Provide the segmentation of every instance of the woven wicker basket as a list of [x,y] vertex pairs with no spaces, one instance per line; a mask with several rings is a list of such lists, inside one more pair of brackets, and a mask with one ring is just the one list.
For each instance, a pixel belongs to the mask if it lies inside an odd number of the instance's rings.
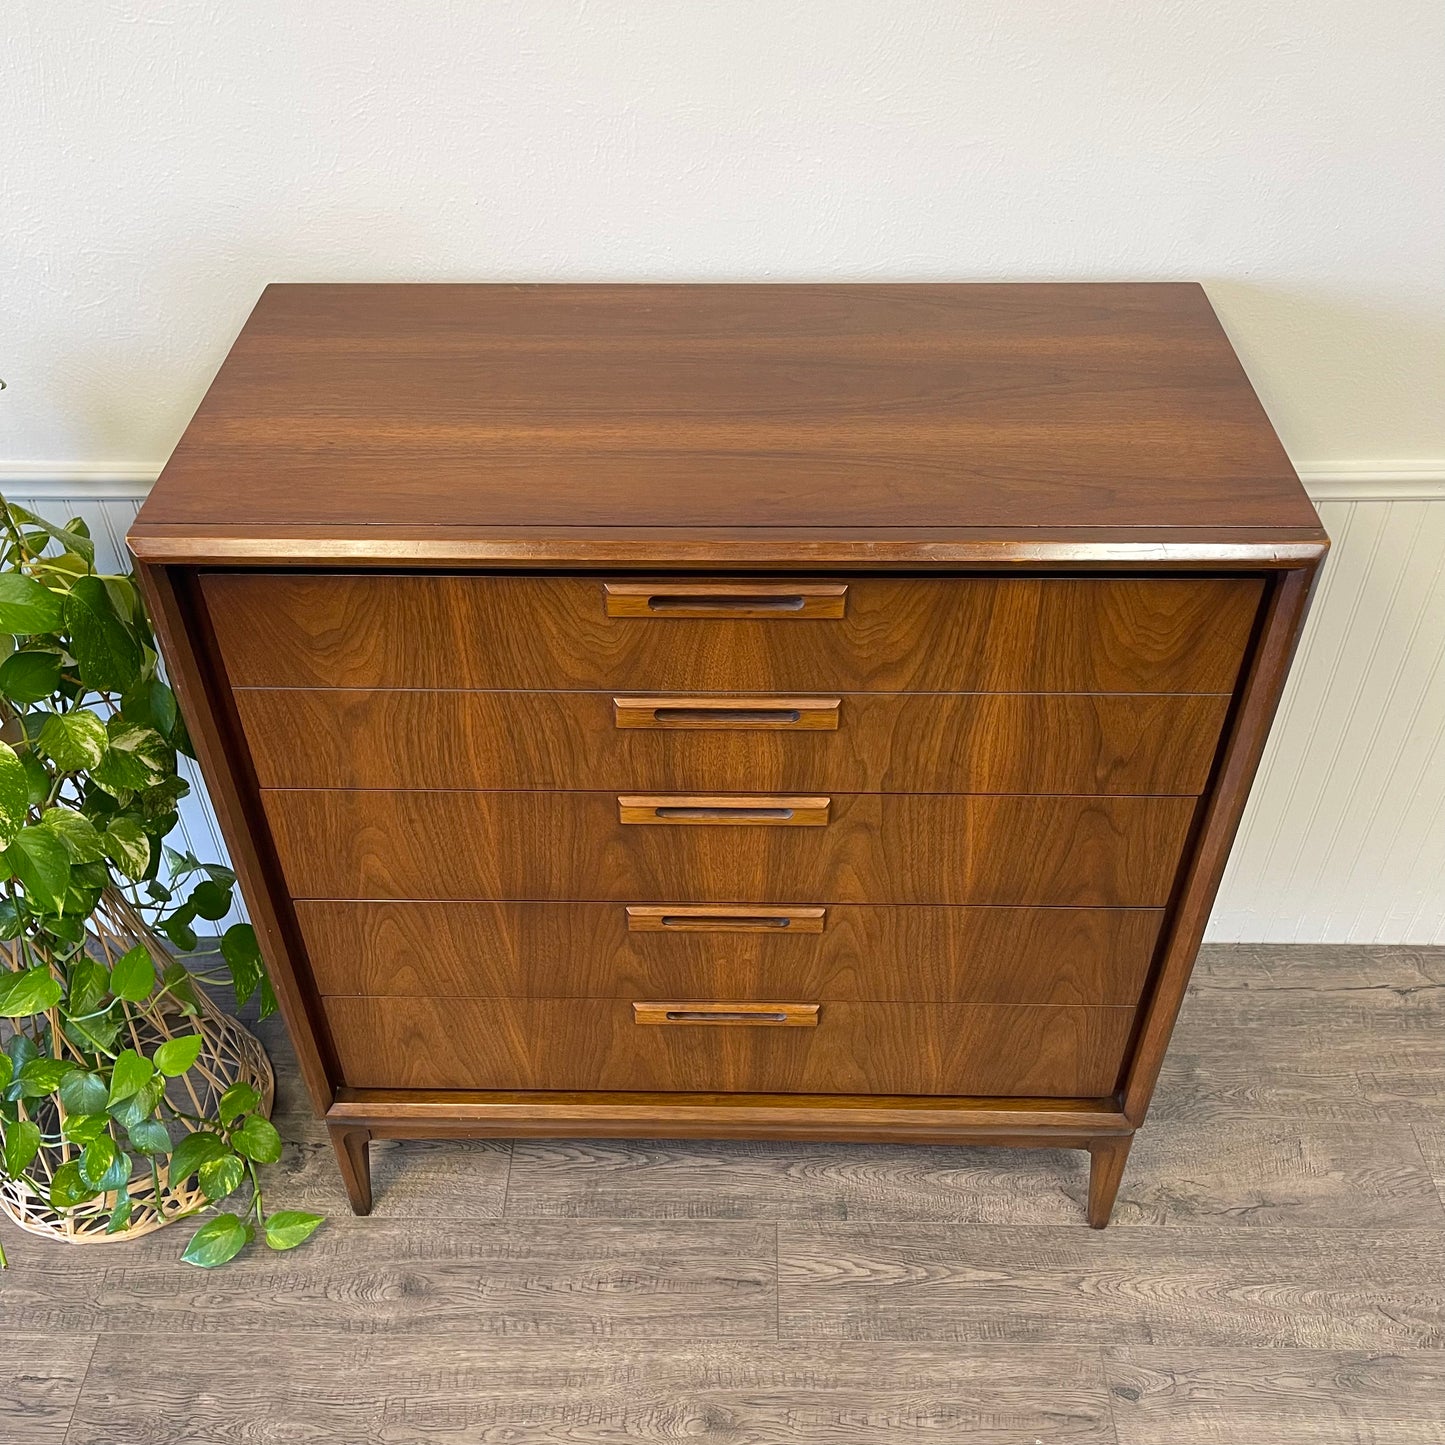
[[[112,1193],[61,1212],[48,1204],[49,1185],[57,1168],[79,1154],[78,1146],[60,1137],[62,1114],[57,1098],[49,1096],[21,1103],[22,1117],[31,1117],[42,1129],[42,1148],[27,1173],[38,1189],[31,1189],[22,1179],[0,1179],[0,1209],[21,1228],[31,1233],[78,1243],[117,1242],[149,1233],[207,1204],[193,1180],[173,1190],[163,1162],[154,1177],[141,1160],[128,1187],[134,1206],[127,1227],[111,1235],[104,1232],[116,1199]],[[130,1045],[148,1056],[163,1042],[178,1035],[198,1033],[205,1039],[197,1061],[186,1074],[167,1081],[167,1097],[179,1110],[210,1117],[222,1092],[237,1081],[249,1082],[262,1095],[259,1110],[269,1116],[274,1098],[274,1075],[262,1045],[247,1029],[221,1012],[197,987],[198,1014],[185,1015],[168,994],[129,1007]],[[89,922],[92,954],[110,965],[137,943],[143,943],[161,966],[171,953],[120,892],[108,888]],[[64,1056],[81,1057],[60,1032],[58,1016],[49,1015],[50,1033]],[[16,942],[0,943],[13,967]],[[0,1020],[0,1043],[9,1024]]]

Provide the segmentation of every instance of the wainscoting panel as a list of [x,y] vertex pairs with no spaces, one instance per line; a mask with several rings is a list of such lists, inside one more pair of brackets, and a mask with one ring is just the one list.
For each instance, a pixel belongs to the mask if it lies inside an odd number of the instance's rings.
[[1334,545],[1213,917],[1210,938],[1223,941],[1445,943],[1445,499],[1321,501],[1318,508]]
[[[1445,497],[1434,481],[1407,486],[1322,484],[1320,510],[1334,543],[1304,641],[1222,889],[1209,934],[1214,941],[1445,943]],[[89,521],[104,567],[120,566],[124,535],[140,503],[133,497],[58,497],[53,486],[43,500],[16,499],[56,521],[77,514]],[[219,830],[197,774],[190,770],[193,793],[182,808],[185,842],[203,859],[225,858]],[[1355,491],[1355,499],[1328,500]]]

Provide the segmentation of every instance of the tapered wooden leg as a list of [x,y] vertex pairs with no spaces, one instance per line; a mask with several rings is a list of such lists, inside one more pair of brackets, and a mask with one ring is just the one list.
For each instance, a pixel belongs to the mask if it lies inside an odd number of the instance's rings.
[[1132,1135],[1100,1137],[1089,1142],[1090,1168],[1087,1218],[1090,1228],[1104,1229],[1109,1223],[1122,1176],[1132,1143]]
[[369,1215],[372,1207],[372,1195],[369,1158],[370,1131],[351,1125],[328,1125],[328,1130],[353,1213],[359,1216]]

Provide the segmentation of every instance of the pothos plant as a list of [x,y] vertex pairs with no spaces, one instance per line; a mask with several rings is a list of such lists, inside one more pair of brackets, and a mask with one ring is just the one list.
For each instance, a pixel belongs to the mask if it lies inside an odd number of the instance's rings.
[[[197,986],[231,985],[238,1008],[257,995],[262,1018],[276,1007],[250,924],[235,924],[221,936],[219,951],[197,956],[197,925],[222,920],[232,908],[234,874],[166,846],[189,784],[177,772],[177,755],[192,751],[174,695],[159,671],[155,641],[141,597],[129,576],[97,573],[94,544],[82,519],[54,525],[0,497],[0,934],[0,1135],[0,1173],[25,1184],[42,1148],[70,1145],[49,1181],[48,1202],[57,1212],[113,1198],[105,1232],[123,1232],[134,1208],[128,1187],[139,1171],[147,1172],[159,1199],[162,1168],[172,1189],[195,1176],[202,1208],[236,1196],[245,1201],[208,1218],[192,1236],[182,1258],[204,1268],[228,1262],[261,1231],[271,1248],[288,1249],[307,1239],[323,1219],[300,1211],[265,1212],[258,1167],[280,1158],[282,1143],[250,1082],[236,1082],[221,1094],[210,1117],[188,1112],[168,1096],[167,1084],[195,1066],[204,1038],[185,1029],[198,1013]],[[93,923],[107,890],[119,890],[147,926],[190,957],[184,962],[138,943],[108,965],[96,950]],[[182,1025],[148,1055],[135,1046],[137,1018],[160,1007]]]

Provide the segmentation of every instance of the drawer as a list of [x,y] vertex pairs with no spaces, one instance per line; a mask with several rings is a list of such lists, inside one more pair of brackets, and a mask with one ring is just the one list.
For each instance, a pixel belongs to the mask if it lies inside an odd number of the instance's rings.
[[1198,794],[1206,784],[1229,699],[1219,695],[854,693],[829,697],[615,696],[607,693],[326,689],[237,689],[235,699],[260,782],[264,787],[427,788],[443,781],[458,787],[484,789],[752,790]]
[[474,898],[529,900],[795,901],[1160,907],[1166,902],[1196,804],[1191,798],[976,795],[839,794],[815,798],[620,798],[617,793],[311,790],[263,790],[262,797],[290,892],[296,898]]
[[844,1001],[1133,1005],[1141,994],[1163,915],[1154,909],[965,907],[825,905],[553,903],[415,901],[302,901],[295,907],[317,988],[323,994],[530,998],[589,997],[683,998],[776,997]]
[[620,596],[614,589],[641,585],[574,576],[267,574],[212,573],[202,578],[205,601],[232,685],[376,688],[623,689],[648,692],[978,691],[1231,693],[1263,590],[1258,580],[1215,578],[862,578],[722,583],[675,577]]
[[[497,999],[417,997],[324,998],[325,1015],[345,1085],[358,1088],[488,1090],[624,1090],[1101,1097],[1114,1091],[1135,1012],[1128,1008],[929,1005],[892,1003],[828,1003],[817,1007],[814,1026],[637,1023],[633,999]],[[682,1014],[717,1007],[717,1001],[683,1001]],[[757,1010],[756,1001],[723,1000],[733,1010]]]

